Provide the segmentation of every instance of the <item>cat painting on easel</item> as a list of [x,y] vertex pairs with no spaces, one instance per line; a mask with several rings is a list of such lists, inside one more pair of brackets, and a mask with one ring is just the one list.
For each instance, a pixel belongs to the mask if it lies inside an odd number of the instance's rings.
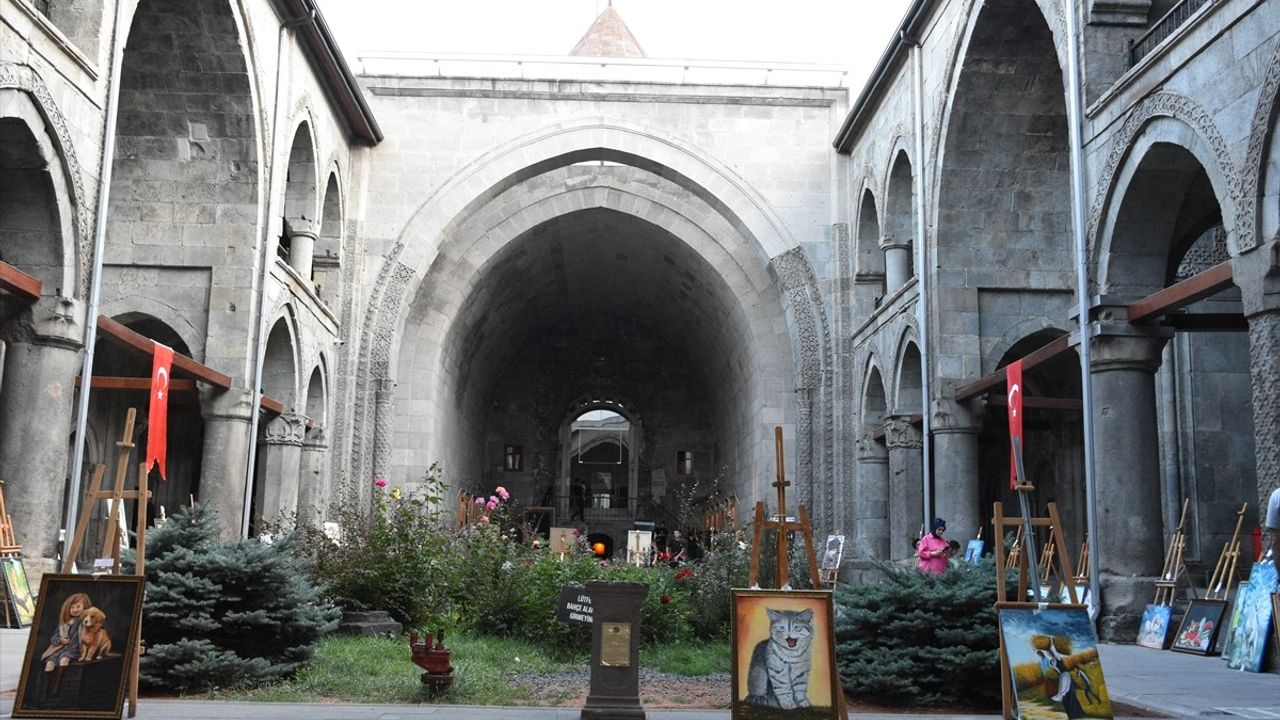
[[733,718],[746,720],[799,719],[824,720],[837,717],[839,684],[836,674],[830,591],[733,590],[733,592]]

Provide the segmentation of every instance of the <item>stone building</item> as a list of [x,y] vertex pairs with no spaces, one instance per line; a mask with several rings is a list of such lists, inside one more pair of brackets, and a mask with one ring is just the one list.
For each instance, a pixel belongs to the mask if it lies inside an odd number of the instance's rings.
[[[905,557],[927,513],[948,518],[951,537],[970,538],[1009,494],[1001,367],[1027,356],[1026,466],[1040,505],[1057,499],[1073,552],[1085,538],[1084,412],[1093,424],[1098,558],[1108,633],[1127,633],[1160,568],[1163,543],[1187,498],[1192,568],[1211,567],[1239,509],[1280,485],[1280,141],[1280,4],[1250,0],[915,0],[867,85],[850,92],[830,68],[651,60],[610,6],[560,65],[373,56],[353,74],[312,0],[0,0],[0,478],[32,568],[52,566],[79,442],[85,457],[76,495],[97,463],[112,465],[126,407],[145,407],[151,339],[176,348],[167,482],[156,484],[157,504],[211,503],[232,535],[286,512],[320,520],[339,502],[368,503],[376,477],[413,489],[438,461],[452,490],[483,492],[504,484],[523,506],[552,506],[563,522],[578,508],[590,528],[616,536],[638,519],[678,527],[715,501],[769,499],[775,468],[774,426],[783,426],[786,472],[818,528],[851,537],[846,574],[857,575],[871,559]],[[1092,404],[1082,402],[1066,8],[1079,12],[1083,209]],[[93,374],[84,437],[76,441],[78,376],[92,335]]]

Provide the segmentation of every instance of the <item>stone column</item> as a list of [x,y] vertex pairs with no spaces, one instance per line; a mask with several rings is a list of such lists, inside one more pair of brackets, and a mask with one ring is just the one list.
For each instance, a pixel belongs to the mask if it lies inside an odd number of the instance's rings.
[[1272,238],[1232,260],[1235,283],[1241,290],[1243,309],[1249,325],[1251,387],[1255,446],[1255,458],[1258,498],[1244,498],[1259,509],[1260,520],[1269,496],[1280,484],[1280,238]]
[[978,416],[967,404],[950,401],[942,401],[935,404],[932,424],[935,495],[935,515],[946,520],[948,527],[946,535],[963,543],[968,539],[975,537],[981,524],[980,483],[978,464],[978,436],[981,426]]
[[885,289],[886,295],[892,294],[904,285],[910,277],[911,245],[910,240],[901,242],[891,235],[886,235],[882,240],[880,246],[885,254]]
[[920,431],[912,425],[908,416],[894,416],[885,421],[885,435],[888,452],[889,482],[889,541],[890,559],[899,560],[913,556],[914,551],[911,542],[918,535],[923,516],[922,470],[922,439]]
[[1107,327],[1092,342],[1093,423],[1096,446],[1097,539],[1090,539],[1098,560],[1099,578],[1103,584],[1101,635],[1107,640],[1131,640],[1136,634],[1137,626],[1163,562],[1163,541],[1155,375],[1167,337],[1130,334],[1107,335]]
[[857,489],[855,505],[856,521],[853,547],[855,560],[884,560],[889,558],[889,458],[885,447],[866,432],[858,443],[858,464]]
[[298,503],[299,521],[312,523],[317,525],[327,517],[329,448],[328,439],[322,427],[316,426],[305,433],[302,449],[301,469],[298,493]]
[[210,510],[216,513],[223,540],[229,540],[240,537],[243,517],[251,415],[253,408],[250,392],[242,388],[206,393],[202,402],[205,420],[199,499]]
[[289,225],[287,230],[290,234],[290,242],[288,264],[297,271],[300,276],[309,282],[312,278],[314,251],[317,234],[310,226],[296,227]]
[[298,509],[299,485],[303,439],[306,419],[302,415],[286,412],[266,424],[260,450],[262,459],[257,492],[261,493],[259,508],[260,516],[269,522],[277,520],[282,513],[292,513]]
[[[81,365],[79,345],[66,340],[35,336],[6,342],[3,390],[0,394],[0,478],[5,481],[5,498],[8,511],[13,516],[16,537],[30,563],[42,571],[52,570],[59,530],[63,525],[64,498],[69,468],[68,438],[74,430],[74,382]],[[71,483],[72,492],[81,493],[80,483]]]

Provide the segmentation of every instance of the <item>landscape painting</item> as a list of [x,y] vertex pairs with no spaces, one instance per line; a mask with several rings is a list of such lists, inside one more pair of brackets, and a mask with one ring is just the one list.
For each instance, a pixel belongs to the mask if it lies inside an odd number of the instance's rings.
[[1086,609],[1079,608],[1053,608],[1045,610],[1005,608],[999,611],[1000,630],[1007,657],[1018,717],[1024,720],[1053,720],[1069,718],[1113,718],[1112,710],[1098,652],[1096,635]]
[[1159,650],[1164,649],[1172,616],[1172,606],[1164,605],[1148,604],[1145,608],[1136,641],[1137,645]]
[[794,591],[733,589],[732,594],[731,632],[732,718],[738,720],[832,720],[838,717],[840,684],[836,675],[835,662],[832,592],[826,591]]
[[32,624],[35,613],[35,602],[29,586],[25,568],[21,559],[16,557],[7,557],[0,560],[0,570],[2,570],[6,626],[16,628],[26,627]]
[[1221,629],[1222,620],[1228,602],[1219,600],[1192,600],[1174,637],[1171,649],[1176,651],[1204,655],[1208,655],[1213,649],[1215,640]]

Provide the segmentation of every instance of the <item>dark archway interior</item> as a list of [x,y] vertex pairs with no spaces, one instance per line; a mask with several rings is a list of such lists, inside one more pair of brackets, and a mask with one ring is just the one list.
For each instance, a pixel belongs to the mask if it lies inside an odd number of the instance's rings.
[[[47,168],[48,163],[27,123],[17,118],[2,118],[0,122],[0,199],[0,260],[41,281],[43,295],[53,295],[61,292],[63,269],[61,229],[54,191]],[[6,293],[0,293],[0,322],[17,307]]]

